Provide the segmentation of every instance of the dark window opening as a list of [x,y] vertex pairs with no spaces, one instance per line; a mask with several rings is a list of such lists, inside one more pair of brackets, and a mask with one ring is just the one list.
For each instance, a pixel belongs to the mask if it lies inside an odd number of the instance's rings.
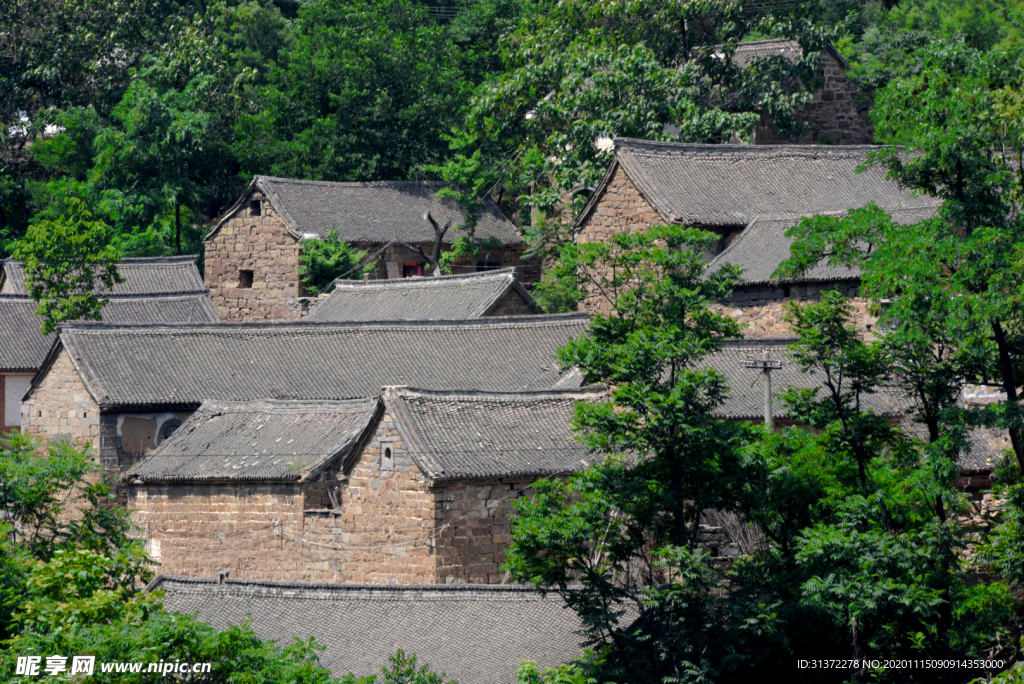
[[491,271],[501,269],[501,264],[497,261],[481,261],[476,263],[476,268],[477,272]]
[[239,277],[238,288],[251,288],[253,285],[253,278],[254,274],[252,270],[247,270],[243,269],[239,271]]
[[791,297],[791,286],[788,284],[784,284],[783,287],[783,296],[787,298]]
[[250,203],[250,216],[261,216],[261,200],[252,200]]
[[157,442],[158,445],[174,434],[181,425],[181,421],[175,419],[171,419],[164,422],[159,431]]
[[424,264],[420,263],[404,263],[403,265],[402,278],[415,277],[422,277],[424,274]]
[[381,442],[381,460],[380,467],[382,471],[390,471],[395,469],[393,447],[393,443],[389,442]]

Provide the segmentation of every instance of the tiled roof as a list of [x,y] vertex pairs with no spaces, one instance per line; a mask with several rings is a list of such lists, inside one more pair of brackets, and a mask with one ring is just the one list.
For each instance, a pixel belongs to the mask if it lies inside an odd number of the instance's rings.
[[[44,337],[39,329],[43,320],[34,313],[39,304],[27,297],[1,295],[0,300],[0,330],[4,343],[0,348],[0,370],[35,370],[41,366],[53,342],[53,335]],[[161,296],[129,297],[110,297],[100,313],[106,323],[123,324],[182,323],[209,323],[218,321],[217,311],[205,291],[197,294]]]
[[[786,231],[797,223],[801,217],[792,215],[776,217],[761,216],[754,219],[728,248],[714,258],[708,265],[708,272],[713,271],[725,264],[739,265],[744,269],[740,283],[744,285],[754,285],[775,282],[812,282],[846,280],[860,277],[859,269],[835,266],[822,262],[811,268],[800,278],[789,280],[778,280],[772,276],[781,263],[790,257],[790,250],[795,238],[786,236]],[[894,222],[909,225],[934,217],[937,206],[912,209],[899,209],[891,211]],[[843,213],[833,213],[837,216]]]
[[[615,140],[617,155],[607,177],[619,165],[665,222],[710,226],[747,225],[758,215],[812,214],[847,211],[874,202],[886,210],[909,209],[938,206],[936,199],[912,195],[886,178],[884,168],[872,167],[858,173],[869,151],[880,148],[868,146],[761,145],[716,145],[657,142],[620,138]],[[577,225],[585,219],[603,194],[600,188],[577,220]]]
[[[794,62],[803,56],[803,50],[797,41],[788,39],[768,39],[764,40],[750,41],[738,44],[733,57],[734,63],[740,66],[748,66],[754,59],[768,57],[781,56],[789,62]],[[833,46],[829,45],[824,49],[837,60],[842,67],[848,67],[846,60],[837,52]]]
[[[782,368],[772,371],[772,383],[773,393],[777,394],[791,386],[803,388],[823,387],[823,377],[813,372],[805,372],[791,361],[787,346],[796,340],[775,338],[767,339],[746,338],[746,339],[725,342],[720,350],[704,359],[702,365],[713,369],[725,376],[730,391],[725,402],[718,410],[718,414],[725,418],[751,420],[763,419],[764,412],[763,393],[764,373],[758,369],[745,367],[743,362],[761,359],[762,350],[768,349],[772,359],[781,361]],[[905,415],[911,405],[910,400],[901,392],[893,388],[865,396],[862,402],[866,409],[894,417]],[[776,418],[786,418],[786,413],[780,401],[776,400],[772,405]]]
[[604,386],[578,389],[511,393],[494,393],[466,391],[431,391],[403,388],[389,388],[384,392],[385,403],[420,469],[434,481],[475,480],[559,475],[579,470],[599,459],[575,439],[570,424],[576,402],[595,401],[608,395]]
[[[294,235],[299,238],[311,236],[320,237],[335,229],[343,240],[353,243],[386,243],[390,242],[429,243],[434,242],[434,230],[425,217],[428,212],[440,225],[450,221],[453,228],[465,223],[464,215],[455,198],[437,198],[437,192],[445,186],[443,182],[417,181],[340,182],[314,181],[258,176],[252,181],[272,203]],[[490,199],[485,199],[474,230],[475,236],[482,239],[495,238],[505,245],[517,245],[525,243],[516,226],[507,219]],[[443,240],[449,244],[465,232],[450,229]],[[224,216],[229,217],[246,197],[247,193]],[[219,230],[219,223],[208,238]]]
[[513,268],[499,270],[465,275],[364,281],[336,280],[330,294],[316,305],[308,316],[308,320],[340,322],[351,321],[402,320],[456,320],[476,318],[487,315],[509,294],[516,293],[538,312],[542,312],[518,282]]
[[305,640],[311,637],[326,648],[319,656],[320,662],[339,677],[351,672],[359,676],[377,674],[399,647],[448,677],[466,684],[513,684],[522,659],[531,659],[546,668],[567,662],[581,655],[578,617],[553,593],[545,597],[525,588],[484,585],[381,586],[229,580],[220,585],[216,581],[160,576],[148,588],[165,591],[164,607],[172,611],[194,615],[220,629],[252,619],[251,627],[258,636],[286,644],[297,638]]
[[553,357],[557,349],[587,330],[589,322],[584,314],[480,318],[472,321],[357,323],[258,323],[163,326],[121,326],[74,324],[61,330],[61,343],[76,361],[90,394],[102,407],[197,407],[206,400],[249,401],[263,398],[312,400],[361,398],[377,395],[383,386],[404,384],[441,389],[469,387],[492,391],[550,388],[562,378]]
[[126,475],[126,479],[146,482],[199,481],[302,481],[318,474],[324,467],[352,453],[373,427],[380,410],[379,399],[335,402],[270,401],[242,402],[205,402],[176,432]]
[[[198,254],[178,257],[127,258],[118,262],[118,270],[125,282],[116,285],[109,291],[102,293],[116,296],[195,293],[205,292],[206,288],[197,267]],[[0,277],[0,290],[5,294],[27,295],[23,263],[12,260],[5,260],[3,264],[3,273]]]

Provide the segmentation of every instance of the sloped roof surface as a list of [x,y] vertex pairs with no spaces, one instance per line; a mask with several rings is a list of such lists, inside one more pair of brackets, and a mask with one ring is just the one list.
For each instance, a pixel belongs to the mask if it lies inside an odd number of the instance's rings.
[[456,320],[476,318],[487,314],[506,296],[514,292],[521,296],[539,312],[531,297],[517,284],[514,268],[464,275],[365,281],[336,281],[330,294],[316,305],[308,316],[308,320],[336,322],[390,320]]
[[196,615],[220,630],[252,617],[252,628],[259,637],[287,644],[294,638],[312,638],[325,647],[319,661],[339,677],[351,672],[359,676],[377,674],[399,647],[450,678],[466,684],[513,684],[522,659],[531,659],[544,668],[570,661],[580,655],[579,619],[554,593],[545,597],[523,588],[481,585],[413,586],[378,586],[331,584],[300,584],[227,580],[221,585],[214,581],[160,576],[149,587],[165,591],[164,606],[171,611]]
[[407,384],[442,389],[470,387],[494,391],[551,387],[562,378],[552,356],[570,337],[582,334],[588,328],[588,317],[576,314],[476,319],[472,321],[323,324],[314,322],[127,327],[79,324],[64,328],[60,340],[77,364],[87,387],[100,406],[198,406],[205,400],[248,401],[264,398],[313,400],[359,398],[377,395],[383,386]]
[[[615,140],[617,152],[616,161],[665,221],[711,226],[748,225],[757,215],[810,214],[847,211],[873,202],[888,210],[935,207],[939,203],[932,198],[912,195],[886,179],[884,169],[873,167],[857,173],[873,146],[761,145],[715,145],[657,142],[620,138]],[[600,193],[595,193],[595,198],[578,220],[584,219]]]
[[[805,372],[791,361],[787,347],[796,340],[775,338],[767,339],[748,338],[724,343],[722,349],[704,359],[701,365],[712,368],[725,376],[730,389],[727,399],[718,412],[723,418],[761,420],[764,414],[763,391],[764,376],[762,370],[744,367],[744,361],[761,360],[762,349],[769,349],[771,359],[782,361],[782,368],[772,371],[772,383],[773,393],[780,393],[791,386],[803,388],[823,387],[824,378],[819,373]],[[883,415],[902,416],[909,410],[912,402],[903,394],[894,388],[868,395],[862,402],[866,409],[875,411]],[[778,418],[783,418],[787,415],[780,401],[776,400],[773,405],[774,415]]]
[[[308,235],[321,236],[334,229],[347,242],[385,243],[392,241],[416,243],[434,242],[434,230],[424,216],[428,212],[441,225],[451,220],[453,228],[466,222],[464,215],[455,198],[437,198],[437,192],[446,185],[442,182],[420,181],[387,181],[352,183],[314,181],[258,176],[255,181],[283,215],[291,230],[301,237]],[[475,236],[482,239],[496,238],[506,245],[518,245],[524,242],[517,229],[500,211],[494,203],[486,199],[475,227]],[[450,229],[443,240],[449,244],[465,232]]]
[[241,402],[206,402],[169,438],[126,475],[127,479],[148,482],[193,481],[296,481],[305,479],[336,459],[348,454],[372,425],[380,402],[366,399],[335,402],[271,401]]
[[[34,313],[38,305],[30,297],[0,296],[0,336],[4,342],[0,347],[0,370],[34,370],[41,366],[53,342],[53,335],[43,336],[40,329],[43,320]],[[209,323],[218,321],[217,313],[208,295],[204,292],[184,295],[138,297],[111,297],[100,312],[105,322],[117,324],[184,323]]]
[[[205,292],[206,288],[197,267],[198,254],[178,257],[126,258],[118,262],[118,270],[125,281],[102,293],[116,296],[135,295],[176,294]],[[4,282],[3,293],[8,294],[28,295],[25,285],[25,276],[23,263],[7,259],[4,263]]]
[[421,469],[434,480],[490,479],[557,475],[579,470],[600,459],[576,440],[570,424],[576,403],[583,401],[595,401],[607,396],[605,387],[513,393],[492,393],[465,391],[431,391],[392,387],[385,394],[385,401]]
[[[713,271],[725,264],[739,265],[744,269],[740,283],[750,285],[789,281],[776,279],[772,276],[781,263],[789,258],[791,247],[795,240],[786,235],[786,231],[797,223],[802,217],[793,215],[776,217],[761,216],[754,219],[733,243],[709,263],[708,270]],[[859,269],[830,265],[825,262],[820,262],[801,277],[793,280],[801,282],[834,281],[855,278],[861,274]],[[934,217],[937,207],[892,210],[891,214],[895,222],[906,225],[910,225]]]

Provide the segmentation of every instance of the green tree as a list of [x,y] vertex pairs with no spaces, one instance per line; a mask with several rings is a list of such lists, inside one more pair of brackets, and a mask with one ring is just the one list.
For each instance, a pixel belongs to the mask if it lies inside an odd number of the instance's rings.
[[[792,112],[811,97],[804,89],[817,81],[813,65],[828,35],[801,20],[758,18],[738,0],[614,3],[592,0],[560,2],[528,15],[518,30],[504,38],[502,45],[503,70],[477,87],[462,126],[451,139],[453,158],[440,169],[445,179],[465,185],[466,201],[482,197],[498,186],[515,201],[511,207],[532,223],[534,243],[550,254],[571,237],[567,228],[587,199],[576,189],[597,187],[612,158],[610,139],[623,136],[651,139],[714,142],[749,139],[763,111],[785,132],[800,129]],[[799,38],[806,56],[793,63],[779,57],[759,59],[748,69],[732,60],[737,44],[757,29]]]
[[303,242],[300,258],[299,275],[302,280],[305,292],[312,297],[326,291],[337,278],[360,279],[373,264],[363,264],[367,251],[352,248],[348,243],[341,241],[336,230],[329,230],[323,238],[310,239]]
[[103,292],[124,281],[116,268],[121,255],[109,244],[111,230],[101,221],[95,220],[92,214],[79,199],[70,199],[68,206],[69,213],[53,220],[43,220],[31,225],[24,239],[16,245],[14,256],[24,261],[27,291],[40,304],[36,312],[43,318],[42,333],[47,334],[54,331],[59,322],[82,319],[99,320],[102,306],[107,302]]
[[579,405],[573,422],[581,440],[604,461],[565,480],[536,482],[534,498],[520,500],[506,567],[515,579],[559,594],[580,617],[590,646],[613,649],[601,671],[613,681],[686,681],[717,677],[728,660],[726,620],[712,596],[720,581],[697,542],[701,515],[708,510],[736,510],[745,494],[748,472],[743,466],[740,449],[752,436],[747,427],[714,416],[727,391],[721,375],[699,366],[702,359],[740,331],[736,321],[713,312],[712,304],[727,297],[738,274],[730,268],[708,275],[700,252],[715,240],[709,233],[669,226],[634,235],[615,235],[609,244],[589,244],[578,247],[579,265],[585,269],[587,284],[606,294],[617,315],[595,317],[588,333],[572,341],[558,354],[564,367],[578,367],[590,382],[606,382],[612,387],[609,401]]
[[339,180],[413,179],[425,164],[438,162],[447,154],[447,145],[440,136],[452,126],[465,96],[458,52],[444,29],[428,19],[425,7],[407,0],[375,0],[366,3],[347,0],[317,0],[302,4],[294,28],[294,44],[281,53],[279,66],[271,69],[268,86],[251,89],[249,111],[238,121],[235,151],[246,174],[264,173],[310,179]]

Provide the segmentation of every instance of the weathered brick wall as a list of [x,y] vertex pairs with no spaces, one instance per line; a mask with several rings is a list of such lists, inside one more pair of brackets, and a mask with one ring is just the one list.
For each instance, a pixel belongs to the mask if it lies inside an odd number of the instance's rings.
[[824,50],[821,57],[823,87],[814,93],[813,99],[798,112],[798,117],[807,123],[805,131],[794,139],[782,137],[765,117],[755,134],[755,141],[759,144],[798,143],[848,144],[869,144],[873,142],[873,131],[868,114],[870,102],[855,84],[851,82],[841,64],[828,52]]
[[67,351],[62,349],[57,357],[26,401],[22,402],[22,428],[27,433],[51,439],[67,439],[79,448],[92,447],[94,456],[98,456],[98,444],[100,417],[99,407],[92,399],[77,372]]
[[[206,241],[205,266],[205,282],[223,321],[241,321],[287,319],[291,316],[287,301],[302,295],[298,274],[300,247],[299,241],[291,235],[269,201],[263,200],[260,192],[256,189],[225,222],[215,236]],[[240,270],[252,271],[252,287],[240,287]],[[259,215],[254,215],[252,201],[258,201],[260,205]]]
[[531,315],[535,313],[534,310],[519,293],[513,290],[508,293],[491,312],[490,316],[514,316]]
[[[653,207],[649,204],[623,170],[617,166],[612,173],[590,213],[579,228],[577,239],[578,244],[608,242],[612,235],[619,233],[638,233],[664,223]],[[611,314],[612,304],[593,287],[587,284],[588,295],[579,307],[580,312]],[[597,273],[598,277],[605,274]]]
[[438,563],[438,583],[502,583],[505,575],[500,571],[509,543],[515,498],[528,494],[528,482],[459,484],[438,488],[436,492],[438,535],[437,547]]
[[738,289],[728,304],[718,307],[721,312],[738,320],[745,325],[744,335],[748,337],[760,337],[773,338],[794,336],[791,327],[784,319],[786,304],[791,301],[806,303],[818,301],[824,291],[839,288],[844,296],[851,298],[854,322],[858,329],[870,333],[877,319],[868,312],[868,300],[857,296],[857,284],[850,282],[837,284],[833,283],[817,283],[804,285],[751,287]]

